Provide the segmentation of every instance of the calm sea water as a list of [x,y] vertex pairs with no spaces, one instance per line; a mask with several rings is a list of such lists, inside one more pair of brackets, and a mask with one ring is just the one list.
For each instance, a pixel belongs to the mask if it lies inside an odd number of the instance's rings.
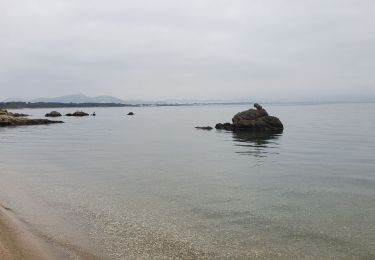
[[[96,111],[97,117],[75,118],[62,117],[66,124],[9,128],[0,128],[0,202],[8,207],[37,234],[57,250],[61,258],[93,258],[97,256],[106,259],[152,258],[169,259],[183,258],[256,259],[375,259],[375,104],[327,104],[323,105],[266,105],[269,113],[280,117],[285,127],[284,133],[276,135],[237,134],[224,131],[202,131],[193,128],[229,121],[236,112],[246,110],[247,106],[211,106],[83,109],[88,112]],[[41,117],[51,109],[22,110],[36,117]],[[58,109],[63,113],[71,112],[76,109]],[[128,111],[134,111],[135,117],[125,116]]]

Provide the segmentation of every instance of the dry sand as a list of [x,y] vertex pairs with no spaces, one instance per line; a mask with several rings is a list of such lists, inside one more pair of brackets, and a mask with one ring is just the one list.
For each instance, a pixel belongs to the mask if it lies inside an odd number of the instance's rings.
[[16,220],[12,215],[13,215],[10,209],[0,205],[0,260],[34,260],[55,259],[55,257],[50,254],[46,246],[37,238],[30,233],[23,224]]

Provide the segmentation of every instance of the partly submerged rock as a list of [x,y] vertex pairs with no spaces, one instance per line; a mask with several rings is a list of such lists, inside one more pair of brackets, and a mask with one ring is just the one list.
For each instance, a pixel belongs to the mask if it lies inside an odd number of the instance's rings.
[[234,126],[230,123],[219,123],[215,125],[215,128],[218,129],[231,131],[234,130],[233,127]]
[[78,117],[89,116],[89,114],[82,111],[77,111],[73,113],[69,113],[65,115],[67,116],[71,116]]
[[252,108],[242,112],[237,113],[232,119],[232,123],[219,123],[214,127],[217,129],[222,129],[230,131],[245,130],[249,131],[270,132],[282,132],[284,127],[280,120],[276,117],[268,115],[267,111],[259,104],[255,103],[254,106],[256,109]]
[[61,121],[54,121],[46,119],[30,119],[26,118],[23,116],[14,116],[15,114],[3,109],[0,109],[0,127],[12,126],[33,125],[43,125],[57,123],[64,123]]
[[130,112],[126,115],[134,115],[134,113],[132,112]]
[[11,112],[12,116],[17,117],[28,117],[29,115],[28,114],[18,113],[12,113]]
[[211,130],[214,129],[210,126],[206,126],[202,127],[198,126],[194,128],[197,128],[195,129],[206,130]]
[[62,116],[61,113],[60,113],[56,111],[52,111],[52,112],[45,114],[45,117],[58,117]]

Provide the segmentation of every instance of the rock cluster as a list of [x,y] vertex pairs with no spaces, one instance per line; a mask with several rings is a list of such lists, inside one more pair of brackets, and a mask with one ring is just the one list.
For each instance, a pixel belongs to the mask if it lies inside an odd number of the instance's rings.
[[8,111],[4,109],[1,109],[0,107],[0,115],[6,115],[14,117],[25,117],[29,116],[29,115],[21,113],[13,113]]
[[217,129],[222,129],[230,131],[245,130],[249,131],[270,132],[282,132],[284,127],[279,118],[273,116],[269,116],[266,110],[259,104],[255,103],[254,105],[255,109],[252,108],[242,112],[237,113],[232,119],[232,123],[219,123],[214,127]]
[[4,109],[0,109],[0,127],[12,126],[31,125],[41,125],[57,123],[64,123],[61,121],[53,121],[46,119],[29,119],[24,116],[20,116],[20,114],[16,113],[11,113]]

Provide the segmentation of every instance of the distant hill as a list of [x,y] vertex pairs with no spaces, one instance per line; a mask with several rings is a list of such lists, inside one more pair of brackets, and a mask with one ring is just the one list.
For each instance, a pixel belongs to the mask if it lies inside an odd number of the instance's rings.
[[122,104],[127,103],[124,100],[110,96],[102,95],[104,96],[89,97],[85,95],[81,94],[78,94],[74,95],[69,95],[52,98],[40,98],[29,100],[27,101],[30,102],[34,102],[32,103],[39,102],[50,102],[69,103],[120,103]]
[[3,101],[6,102],[21,102],[42,103],[40,102],[47,103],[107,103],[126,104],[127,102],[121,99],[110,96],[105,95],[93,97],[89,97],[85,95],[81,94],[76,94],[74,95],[69,95],[51,98],[40,98],[32,99],[28,100],[19,98],[9,98]]
[[70,103],[52,102],[37,102],[33,103],[27,102],[0,102],[0,108],[9,109],[35,108],[73,108],[94,107],[133,107],[138,105],[123,104],[115,103],[76,103],[68,102]]
[[19,98],[15,97],[12,97],[8,98],[0,102],[26,102],[26,99]]
[[32,99],[16,98],[12,97],[2,101],[6,103],[12,102],[39,103],[62,103],[67,104],[71,103],[78,104],[97,104],[101,103],[110,104],[142,105],[154,105],[159,106],[168,105],[191,104],[214,103],[229,103],[234,102],[236,103],[241,101],[208,100],[204,100],[182,99],[169,99],[156,101],[136,100],[124,100],[114,97],[107,95],[103,95],[94,97],[90,97],[82,94],[76,94],[72,95],[68,95],[50,98],[38,98]]

